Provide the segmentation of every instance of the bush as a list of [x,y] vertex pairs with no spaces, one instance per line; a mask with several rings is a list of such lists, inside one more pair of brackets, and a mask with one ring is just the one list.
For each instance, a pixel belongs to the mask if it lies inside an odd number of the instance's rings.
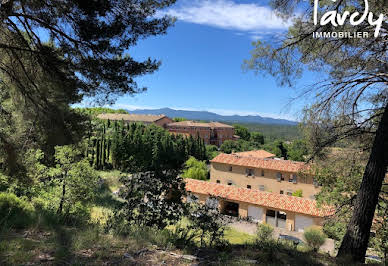
[[301,190],[297,190],[293,192],[292,195],[292,196],[299,197],[303,197],[303,191]]
[[175,244],[174,245],[177,247],[181,249],[186,248],[190,248],[195,247],[195,243],[194,239],[198,237],[200,234],[199,230],[194,230],[196,229],[192,227],[194,226],[184,226],[178,223],[177,223],[175,227],[171,231],[170,238],[170,242]]
[[314,228],[310,228],[304,231],[304,237],[308,246],[314,250],[316,252],[318,251],[320,247],[324,244],[326,240],[326,236],[325,235],[320,229]]
[[60,216],[61,222],[66,225],[73,226],[77,226],[86,225],[90,220],[91,216],[90,207],[86,206],[79,202],[77,202],[71,206],[67,211]]
[[274,229],[271,225],[267,224],[258,224],[257,229],[257,240],[260,242],[266,242],[272,239],[273,237],[273,233]]
[[1,192],[0,195],[0,227],[3,229],[7,227],[18,228],[16,229],[24,228],[32,224],[34,216],[34,208],[32,204],[18,197],[14,194]]
[[115,231],[120,234],[126,234],[126,226],[133,225],[155,227],[162,229],[169,225],[174,224],[181,219],[185,209],[185,204],[182,199],[186,192],[183,180],[173,171],[166,172],[162,173],[149,172],[143,173],[136,173],[131,176],[123,175],[120,180],[124,185],[120,190],[119,197],[123,200],[114,211],[114,213],[107,223],[107,228]]
[[[217,207],[212,204],[208,204],[192,203],[189,218],[193,230],[199,230],[200,246],[203,247],[207,246],[210,247],[215,247],[220,248],[226,246],[225,239],[224,240],[226,226],[226,222],[223,215],[222,215]],[[211,195],[208,202],[218,202],[218,199],[212,196]]]
[[204,161],[200,161],[194,158],[195,157],[191,157],[186,161],[185,165],[185,169],[182,175],[184,178],[188,178],[200,180],[206,180],[208,176],[208,169],[206,164]]

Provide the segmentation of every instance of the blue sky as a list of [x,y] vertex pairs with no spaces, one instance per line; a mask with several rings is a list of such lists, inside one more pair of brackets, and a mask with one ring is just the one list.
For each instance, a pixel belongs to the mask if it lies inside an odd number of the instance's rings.
[[[259,39],[273,39],[286,30],[289,24],[276,17],[264,1],[200,0],[178,0],[177,4],[164,12],[174,16],[178,19],[174,27],[170,28],[166,35],[154,37],[140,41],[136,47],[128,52],[136,59],[142,60],[148,57],[154,58],[162,61],[162,65],[157,73],[137,79],[139,85],[148,87],[148,91],[134,96],[124,96],[119,98],[113,107],[130,109],[171,107],[175,109],[196,110],[207,110],[222,114],[238,114],[242,115],[253,114],[276,118],[297,119],[299,112],[305,103],[302,100],[289,105],[289,99],[297,94],[292,89],[277,86],[276,81],[270,76],[256,75],[252,72],[244,73],[241,66],[244,59],[248,59],[252,48],[252,41]],[[298,84],[299,89],[314,81],[313,74],[308,73]]]

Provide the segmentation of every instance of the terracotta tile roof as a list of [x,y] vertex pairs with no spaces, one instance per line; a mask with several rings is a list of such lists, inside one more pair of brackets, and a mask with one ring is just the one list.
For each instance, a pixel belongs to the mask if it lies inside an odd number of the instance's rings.
[[233,128],[233,126],[217,122],[202,123],[198,122],[190,121],[182,121],[180,122],[176,122],[168,124],[168,126],[179,127],[197,127],[214,128]]
[[128,114],[101,114],[97,116],[99,119],[108,120],[108,119],[113,121],[115,120],[119,120],[119,121],[123,120],[127,122],[143,122],[150,123],[155,122],[167,116],[163,115],[148,115]]
[[291,196],[259,191],[260,190],[249,189],[203,181],[191,179],[185,179],[186,185],[186,190],[193,193],[215,196],[230,200],[243,202],[275,209],[320,217],[324,217],[333,214],[333,209],[326,207],[318,208],[315,200],[312,200],[304,198]]
[[276,155],[271,153],[264,150],[252,150],[254,151],[250,151],[234,153],[235,155],[243,157],[263,158],[268,158],[275,157]]
[[309,166],[302,162],[297,162],[288,160],[284,160],[265,158],[256,158],[252,157],[240,156],[236,154],[227,154],[221,153],[209,162],[214,163],[220,163],[224,164],[233,165],[243,166],[262,169],[267,169],[279,171],[289,172],[296,173],[302,170],[310,168]]

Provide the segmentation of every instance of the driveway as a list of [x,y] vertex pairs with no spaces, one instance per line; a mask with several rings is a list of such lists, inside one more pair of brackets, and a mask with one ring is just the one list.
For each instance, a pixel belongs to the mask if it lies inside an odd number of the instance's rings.
[[[234,221],[230,223],[227,225],[238,231],[253,235],[256,235],[257,228],[257,224],[255,223],[244,221]],[[274,238],[277,240],[280,234],[285,235],[287,235],[295,237],[305,242],[304,240],[303,233],[301,232],[290,231],[281,228],[275,227],[274,230]],[[330,255],[335,255],[335,245],[334,240],[330,239],[327,239],[323,246],[320,249],[321,252],[330,253]]]

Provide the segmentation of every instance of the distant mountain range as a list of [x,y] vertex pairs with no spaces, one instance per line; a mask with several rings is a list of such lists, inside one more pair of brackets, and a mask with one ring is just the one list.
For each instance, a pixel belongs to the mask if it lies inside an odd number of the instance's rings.
[[145,109],[141,110],[139,109],[131,111],[127,110],[129,113],[136,114],[149,114],[158,115],[163,114],[171,118],[180,117],[185,118],[191,120],[198,120],[213,121],[235,123],[254,123],[261,124],[284,125],[297,125],[297,122],[283,119],[278,119],[263,117],[257,115],[253,115],[243,116],[237,115],[225,116],[210,112],[206,111],[196,111],[176,110],[168,108],[163,108],[159,109]]

